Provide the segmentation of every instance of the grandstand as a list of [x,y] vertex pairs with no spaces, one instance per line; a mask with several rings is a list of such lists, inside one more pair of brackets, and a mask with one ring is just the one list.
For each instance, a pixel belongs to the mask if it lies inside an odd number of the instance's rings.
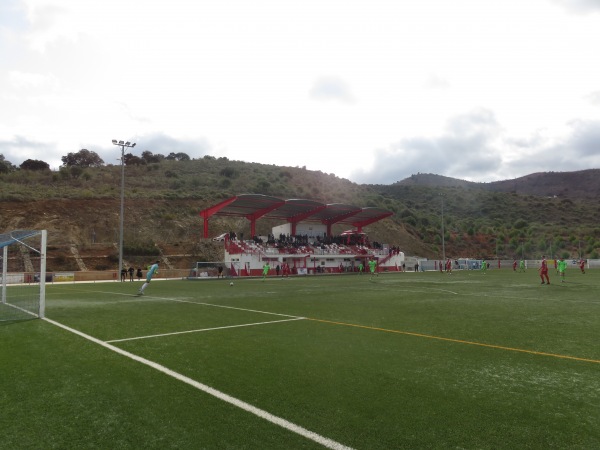
[[[400,271],[404,262],[404,252],[388,245],[370,241],[363,228],[368,225],[384,219],[394,214],[381,208],[369,207],[362,208],[343,204],[325,204],[310,200],[295,199],[286,200],[263,195],[247,194],[232,197],[199,213],[204,220],[204,237],[208,239],[209,233],[208,219],[213,216],[231,216],[244,217],[250,221],[251,237],[243,240],[232,232],[224,238],[224,262],[231,276],[260,276],[264,264],[268,262],[274,272],[279,265],[281,275],[287,267],[290,274],[308,274],[357,272],[361,263],[365,266],[369,259],[376,259],[378,271]],[[256,236],[256,221],[262,218],[282,221],[281,225],[275,226],[268,236]],[[332,227],[339,224],[354,227],[337,235],[332,234]]]

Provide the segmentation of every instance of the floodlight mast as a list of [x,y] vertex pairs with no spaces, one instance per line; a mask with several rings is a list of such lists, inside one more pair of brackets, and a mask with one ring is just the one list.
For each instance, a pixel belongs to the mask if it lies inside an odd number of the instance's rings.
[[445,265],[446,258],[445,249],[445,240],[444,219],[444,194],[440,193],[441,201],[441,218],[442,250],[442,260]]
[[124,152],[125,147],[131,148],[135,147],[136,143],[125,142],[121,140],[119,141],[113,139],[111,144],[116,145],[121,147],[121,186],[120,209],[120,222],[119,229],[120,227],[119,248],[119,263],[118,272],[117,276],[120,277],[123,269],[123,245],[124,223],[124,199],[125,183],[124,160]]

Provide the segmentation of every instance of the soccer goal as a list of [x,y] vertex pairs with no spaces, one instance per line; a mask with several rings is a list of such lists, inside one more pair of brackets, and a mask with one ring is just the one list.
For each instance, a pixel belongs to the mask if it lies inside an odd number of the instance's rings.
[[239,262],[229,262],[196,262],[196,266],[191,269],[189,278],[210,278],[222,276],[228,278],[236,276],[239,276]]
[[46,253],[47,230],[17,230],[0,234],[1,262],[1,283],[2,287],[0,307],[0,322],[14,321],[34,318],[36,317],[43,318],[45,314]]

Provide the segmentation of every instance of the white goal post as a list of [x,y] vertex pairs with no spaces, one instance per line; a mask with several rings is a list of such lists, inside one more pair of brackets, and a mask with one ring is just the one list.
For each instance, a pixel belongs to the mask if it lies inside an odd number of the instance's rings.
[[0,234],[0,246],[2,250],[0,262],[1,268],[1,282],[2,288],[0,304],[0,322],[14,321],[34,318],[36,317],[43,318],[45,314],[46,255],[47,239],[47,230],[15,230]]

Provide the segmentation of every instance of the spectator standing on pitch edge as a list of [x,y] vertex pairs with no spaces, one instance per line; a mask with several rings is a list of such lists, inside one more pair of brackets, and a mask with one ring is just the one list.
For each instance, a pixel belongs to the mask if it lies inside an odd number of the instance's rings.
[[146,281],[139,290],[138,293],[139,295],[143,295],[144,291],[146,288],[150,283],[154,275],[158,274],[159,266],[159,261],[156,261],[150,268],[147,273]]

